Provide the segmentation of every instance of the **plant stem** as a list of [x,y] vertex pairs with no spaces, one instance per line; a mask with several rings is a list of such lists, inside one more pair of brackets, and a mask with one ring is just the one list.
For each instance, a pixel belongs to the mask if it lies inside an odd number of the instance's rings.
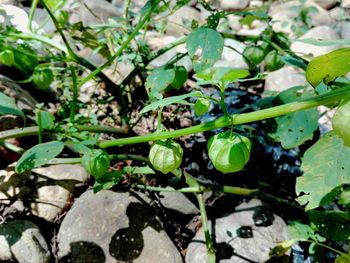
[[24,151],[26,151],[22,148],[10,143],[4,141],[0,141],[0,145],[1,145],[9,150],[14,152],[18,154],[23,154]]
[[232,194],[243,196],[251,196],[256,194],[260,192],[259,191],[258,189],[250,189],[238,187],[228,186],[224,185],[222,188],[222,192]]
[[140,189],[152,191],[159,192],[173,192],[190,193],[198,193],[202,192],[202,190],[197,188],[198,187],[187,187],[179,189],[175,189],[170,187],[162,188],[164,187],[155,187],[144,185],[136,185],[135,187]]
[[335,101],[338,101],[350,97],[350,86],[349,86],[321,95],[319,95],[312,98],[304,99],[294,102],[261,110],[248,113],[236,114],[231,115],[230,118],[221,117],[215,120],[191,127],[172,131],[167,131],[159,133],[154,133],[150,134],[119,139],[102,141],[98,143],[99,147],[105,148],[123,145],[127,145],[172,138],[180,137],[186,135],[208,131],[233,125],[242,124],[258,121],[271,118],[278,117],[283,115],[297,112]]
[[78,97],[77,77],[76,74],[75,69],[71,64],[70,67],[69,67],[71,72],[72,80],[72,81],[73,99],[71,105],[70,118],[70,122],[73,123],[75,118],[75,114],[77,101]]
[[41,111],[38,109],[36,112],[36,117],[38,125],[38,142],[39,144],[42,143],[42,137],[43,131],[42,124]]
[[29,23],[28,21],[29,30],[32,31],[32,25],[35,12],[37,6],[39,2],[39,0],[33,0],[31,6],[29,14]]
[[209,227],[207,215],[205,207],[205,203],[204,201],[203,194],[201,193],[196,194],[196,195],[198,202],[201,215],[201,220],[204,233],[208,256],[208,263],[216,263],[216,258],[214,246],[209,230]]

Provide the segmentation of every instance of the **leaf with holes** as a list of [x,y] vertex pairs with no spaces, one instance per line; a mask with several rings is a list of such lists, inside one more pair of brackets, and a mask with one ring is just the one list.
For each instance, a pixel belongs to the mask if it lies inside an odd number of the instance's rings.
[[350,236],[350,212],[334,211],[317,211],[313,210],[308,212],[308,214],[310,221],[316,228],[321,234],[327,238],[337,241],[347,241]]
[[[283,148],[288,149],[296,147],[301,144],[308,140],[312,139],[314,131],[318,128],[318,121],[319,115],[317,109],[308,110],[282,116],[275,119],[277,124],[277,128],[275,132],[268,135],[276,141],[281,142]],[[309,93],[305,92],[301,94],[298,91],[304,87],[298,86],[289,89],[280,93],[277,99],[281,100],[283,103],[287,103],[303,98],[312,97]]]
[[146,81],[145,85],[148,90],[149,90],[150,96],[152,98],[157,98],[159,99],[163,97],[160,94],[160,92],[166,89],[169,85],[173,83],[175,76],[175,72],[174,68],[166,67],[160,67],[154,69],[147,78]]
[[22,117],[23,120],[25,120],[25,116],[23,112],[18,108],[14,100],[1,92],[0,93],[0,115],[8,114],[17,115],[21,117]]
[[327,84],[332,81],[337,77],[342,76],[346,74],[350,71],[350,48],[343,48],[331,52],[327,54],[319,56],[313,59],[308,65],[306,72],[306,77],[309,83],[314,87],[323,81]]
[[316,241],[316,242],[320,241],[320,242],[324,241],[324,238],[320,237],[319,235],[315,233],[314,229],[312,228],[308,225],[301,223],[297,221],[292,221],[288,226],[288,232],[291,239],[301,241],[305,241],[310,239]]
[[43,165],[55,157],[59,154],[60,154],[64,147],[64,143],[57,141],[51,141],[53,142],[44,143],[36,145],[30,149],[25,152],[18,161],[15,168],[16,173],[22,173],[24,172]]
[[302,163],[301,168],[304,172],[303,176],[297,178],[296,187],[296,192],[298,196],[298,202],[303,205],[307,204],[306,209],[310,210],[329,203],[333,201],[335,197],[339,194],[341,185],[350,184],[350,148],[345,146],[344,145],[342,139],[332,132],[327,134],[305,152]]
[[210,28],[203,27],[194,30],[187,38],[186,42],[186,46],[189,54],[193,61],[194,71],[198,72],[202,71],[213,66],[215,62],[221,58],[222,53],[224,45],[224,41],[221,35],[216,31]]

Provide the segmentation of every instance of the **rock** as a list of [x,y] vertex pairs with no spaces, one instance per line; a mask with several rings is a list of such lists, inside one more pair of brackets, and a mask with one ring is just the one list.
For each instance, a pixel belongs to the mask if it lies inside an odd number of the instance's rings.
[[336,7],[332,9],[329,12],[330,15],[332,20],[335,21],[340,21],[344,20],[345,16],[346,16],[345,13],[344,9],[340,7]]
[[341,2],[340,0],[341,6],[341,7],[346,8],[350,8],[350,0],[342,0]]
[[346,21],[342,21],[344,22],[341,22],[340,27],[341,27],[340,30],[341,28],[340,35],[341,39],[350,39],[350,22]]
[[28,221],[22,220],[17,220],[6,223],[0,225],[0,261],[10,261],[15,260],[20,263],[49,263],[51,258],[48,246],[44,238],[41,234],[39,228],[34,224]]
[[[35,29],[42,25],[42,24],[45,20],[45,23],[42,28],[39,29],[38,33],[43,34],[47,34],[54,33],[56,30],[56,28],[52,20],[50,19],[48,14],[46,10],[42,8],[37,7],[35,10],[34,17],[33,16],[34,27]],[[30,7],[24,7],[24,9],[28,14],[30,11]]]
[[13,5],[9,4],[0,4],[0,8],[2,11],[0,17],[0,23],[4,26],[8,24],[13,26],[18,30],[24,32],[29,32],[29,21],[27,13],[22,9]]
[[[242,53],[245,47],[245,45],[241,42],[231,39],[225,39],[225,47],[224,47],[222,56],[221,60],[217,61],[214,66],[230,67],[237,68],[247,69],[249,67],[248,66],[241,55],[234,50],[236,50],[241,53]],[[233,48],[233,49],[226,47],[229,46]]]
[[[291,48],[292,51],[300,55],[307,55],[305,56],[311,55],[314,57],[328,53],[340,47],[339,45],[327,46],[317,46],[301,42],[296,40],[292,43]],[[311,29],[302,36],[301,35],[300,39],[308,39],[329,40],[335,40],[339,39],[339,36],[336,31],[331,28],[328,26],[319,26],[312,29]]]
[[[268,208],[262,205],[261,201],[254,199],[247,203],[243,203],[236,208],[236,212],[221,218],[217,218],[214,223],[217,255],[219,262],[231,263],[262,262],[266,262],[269,258],[269,251],[273,248],[280,242],[288,240],[287,226],[282,218],[271,213]],[[203,263],[207,262],[207,253],[204,238],[203,230],[201,228],[197,233],[188,247],[186,257],[186,263]],[[212,229],[213,222],[209,222],[210,224],[209,229]]]
[[161,192],[159,196],[160,203],[166,208],[169,209],[174,210],[181,213],[185,215],[197,214],[199,213],[199,209],[183,194],[178,192]]
[[78,198],[65,217],[59,230],[57,239],[58,243],[58,255],[62,262],[66,262],[70,260],[73,262],[92,262],[87,260],[94,258],[95,262],[133,262],[137,263],[146,262],[161,263],[182,262],[182,258],[174,245],[166,234],[157,215],[157,211],[149,205],[150,201],[145,195],[134,193],[119,193],[103,190],[95,194],[91,191],[87,191]]
[[336,4],[337,6],[338,1],[336,0],[313,0],[314,2],[323,8],[327,10],[328,10],[335,6]]
[[35,169],[31,172],[27,172],[22,174],[16,174],[14,171],[14,165],[10,166],[5,170],[0,171],[0,175],[4,176],[0,189],[0,204],[10,204],[9,199],[11,198],[17,201],[10,205],[19,211],[26,210],[30,211],[34,215],[46,220],[52,222],[65,210],[70,206],[75,186],[79,186],[87,182],[89,176],[81,165],[67,165],[56,165]]
[[264,90],[268,91],[279,92],[283,91],[289,88],[296,86],[304,85],[306,81],[305,75],[302,71],[290,66],[285,66],[280,69],[272,72],[266,77],[265,82]]
[[201,13],[197,10],[196,9],[189,6],[183,6],[174,13],[171,15],[167,17],[167,19],[166,34],[169,35],[177,37],[181,37],[186,34],[190,34],[190,27],[192,19],[197,21],[199,25],[201,25],[205,22],[201,15]]
[[241,29],[241,25],[240,21],[241,17],[237,15],[232,14],[227,16],[228,22],[229,25],[231,29],[235,32],[239,31]]
[[221,8],[224,10],[241,10],[247,7],[249,3],[249,0],[221,0],[220,3]]
[[239,31],[238,32],[239,35],[253,36],[257,36],[261,35],[263,31],[267,28],[267,24],[264,22],[257,20],[255,20],[249,28],[247,25],[243,25]]
[[[269,15],[271,16],[273,25],[273,29],[278,32],[284,32],[293,36],[295,33],[293,27],[297,28],[300,26],[295,19],[298,17],[298,11],[295,10],[295,8],[300,8],[302,7],[299,1],[289,1],[289,2],[273,5],[271,7],[269,11]],[[316,26],[326,25],[330,24],[332,20],[331,17],[327,11],[317,4],[311,1],[308,1],[303,8],[310,8],[314,9],[308,13],[311,19],[311,25]]]

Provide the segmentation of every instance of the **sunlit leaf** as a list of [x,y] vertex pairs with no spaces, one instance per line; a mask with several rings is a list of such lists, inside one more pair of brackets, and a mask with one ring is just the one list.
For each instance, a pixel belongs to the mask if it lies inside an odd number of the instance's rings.
[[23,112],[18,108],[14,100],[1,92],[0,93],[0,115],[10,114],[15,115],[17,115],[23,118],[23,120],[25,120],[25,116]]

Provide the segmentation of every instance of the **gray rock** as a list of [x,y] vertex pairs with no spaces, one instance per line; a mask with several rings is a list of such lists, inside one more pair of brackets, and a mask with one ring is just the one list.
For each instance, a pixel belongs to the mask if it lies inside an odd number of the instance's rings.
[[178,192],[161,192],[159,195],[160,200],[159,198],[161,204],[166,208],[168,209],[175,210],[185,215],[188,215],[195,214],[199,213],[199,209],[183,194]]
[[[50,18],[46,10],[41,8],[36,7],[33,19],[34,24],[34,28],[38,28],[40,25],[39,33],[54,33],[56,30],[56,28],[53,22]],[[30,7],[24,7],[24,9],[28,14],[30,11]],[[44,20],[46,22],[43,24]]]
[[[217,61],[214,66],[231,67],[236,68],[240,68],[244,69],[249,67],[248,66],[240,53],[242,53],[245,47],[245,45],[241,42],[231,39],[225,39],[225,47],[224,47],[222,56],[221,60]],[[228,46],[232,47],[230,48],[226,47]],[[234,51],[237,50],[238,52]]]
[[350,39],[350,22],[346,21],[342,21],[340,25],[341,29],[340,33],[341,39]]
[[41,234],[39,228],[34,224],[28,221],[20,220],[17,220],[6,223],[0,225],[0,261],[11,260],[15,260],[20,263],[45,263],[50,262],[50,258],[51,258],[48,246],[45,240]]
[[175,246],[166,234],[154,208],[150,206],[150,201],[144,194],[128,193],[118,193],[104,190],[95,194],[91,191],[87,191],[78,198],[65,217],[59,230],[57,239],[58,243],[58,255],[61,260],[72,260],[72,262],[90,262],[91,258],[94,258],[95,262],[131,262],[140,263],[146,262],[161,263],[182,262],[181,257]]
[[[224,217],[215,219],[215,231],[216,243],[219,249],[227,253],[224,255],[220,255],[223,259],[218,262],[232,263],[265,262],[269,259],[269,251],[273,248],[280,242],[288,240],[287,226],[281,218],[271,213],[266,207],[262,206],[261,201],[254,199],[247,203],[243,203],[236,208],[236,212]],[[194,237],[187,250],[186,259],[186,263],[203,263],[207,262],[207,253],[204,238],[203,230],[201,228]],[[211,229],[213,222],[210,222],[209,230]]]
[[336,7],[332,9],[329,12],[330,15],[333,21],[338,22],[336,21],[341,21],[346,19],[346,15],[344,10],[345,9],[340,7]]
[[239,10],[243,9],[247,7],[249,3],[249,0],[221,0],[220,3],[221,8],[225,10]]
[[0,15],[0,22],[3,26],[6,25],[10,25],[14,26],[17,30],[24,32],[29,32],[29,23],[28,14],[22,9],[16,6],[9,4],[0,4],[0,7],[3,12]]
[[302,71],[290,66],[285,66],[280,69],[272,72],[266,77],[265,82],[265,86],[264,86],[266,91],[279,92],[283,91],[287,89],[295,86],[304,85],[306,81],[305,75]]
[[328,10],[329,9],[335,6],[338,2],[337,0],[313,0],[314,2],[323,8]]
[[[296,53],[300,55],[311,55],[315,57],[321,55],[328,53],[340,47],[339,45],[327,46],[317,46],[305,43],[298,41],[294,41],[291,46],[291,50]],[[328,26],[319,26],[312,29],[311,29],[303,35],[300,39],[308,39],[329,40],[334,40],[339,39],[339,36],[335,30]]]
[[343,0],[339,1],[341,2],[341,7],[346,8],[350,8],[350,0]]
[[0,171],[0,175],[3,176],[3,180],[0,186],[0,204],[10,204],[9,199],[13,199],[17,201],[10,205],[20,211],[25,209],[29,211],[33,214],[48,221],[53,222],[65,210],[70,206],[75,186],[79,186],[86,182],[89,177],[83,167],[79,165],[57,165],[34,169],[32,174],[30,171],[22,174],[16,174],[14,171],[14,167],[13,165],[4,170]]
[[170,36],[180,37],[186,34],[190,33],[190,29],[191,21],[195,20],[201,25],[205,22],[201,15],[201,13],[197,10],[196,9],[189,6],[184,6],[179,9],[173,14],[167,17],[166,35],[172,35]]

